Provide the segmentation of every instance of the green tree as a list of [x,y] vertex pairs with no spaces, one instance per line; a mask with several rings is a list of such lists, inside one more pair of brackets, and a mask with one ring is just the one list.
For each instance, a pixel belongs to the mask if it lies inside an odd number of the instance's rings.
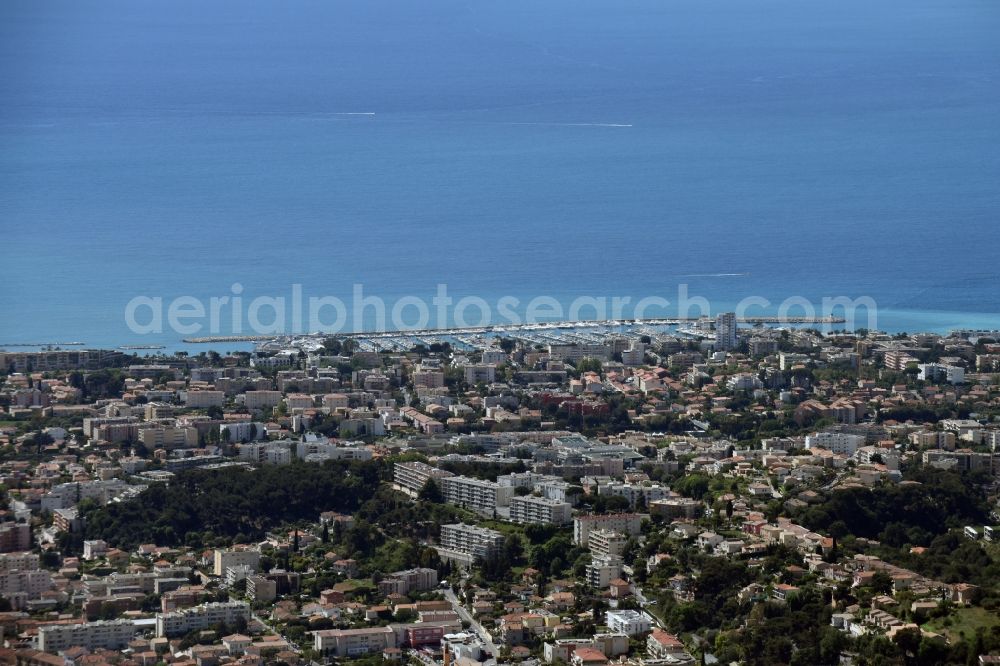
[[432,478],[428,478],[418,495],[418,499],[429,502],[436,503],[444,503],[444,498],[436,481]]

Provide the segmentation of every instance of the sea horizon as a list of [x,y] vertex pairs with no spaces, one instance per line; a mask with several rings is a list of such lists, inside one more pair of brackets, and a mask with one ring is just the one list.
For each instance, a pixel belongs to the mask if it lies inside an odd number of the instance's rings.
[[403,296],[429,297],[441,282],[458,296],[553,298],[673,295],[682,281],[721,312],[745,297],[874,298],[885,330],[1000,328],[1000,187],[1000,48],[997,12],[978,0],[804,5],[783,0],[754,3],[636,2],[626,11],[609,1],[491,4],[448,0],[414,7],[398,2],[292,4],[288,12],[246,4],[31,3],[14,0],[0,8],[0,95],[0,217],[6,251],[0,264],[0,342],[79,340],[95,345],[177,344],[182,335],[132,335],[124,313],[132,298],[225,297],[238,282],[246,299],[283,294],[295,283],[312,295],[346,297],[354,283],[388,302]]

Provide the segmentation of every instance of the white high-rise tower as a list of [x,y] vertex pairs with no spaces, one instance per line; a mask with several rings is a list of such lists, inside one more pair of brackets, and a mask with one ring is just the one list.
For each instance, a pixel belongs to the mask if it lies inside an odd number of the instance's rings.
[[716,336],[716,350],[731,350],[737,347],[736,320],[735,312],[725,312],[717,315],[715,324]]

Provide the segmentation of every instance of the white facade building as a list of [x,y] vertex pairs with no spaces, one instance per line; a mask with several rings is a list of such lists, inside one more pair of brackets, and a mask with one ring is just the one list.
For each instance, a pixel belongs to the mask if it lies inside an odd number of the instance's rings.
[[606,613],[606,623],[608,627],[612,632],[625,634],[629,636],[635,636],[650,631],[653,625],[652,619],[648,614],[643,611],[627,610],[611,610]]
[[806,437],[805,442],[806,449],[820,448],[828,450],[834,453],[853,457],[860,447],[865,445],[866,440],[864,436],[837,432],[820,432]]
[[116,620],[114,621],[101,621],[78,624],[52,625],[44,625],[38,628],[38,650],[54,654],[78,646],[91,651],[99,649],[118,650],[127,646],[136,634],[137,626],[129,620]]
[[228,568],[244,565],[249,567],[254,571],[259,570],[260,558],[260,552],[253,550],[232,550],[216,549],[214,552],[214,562],[213,573],[217,576],[223,576]]
[[524,496],[515,496],[510,499],[510,518],[513,522],[522,523],[556,524],[561,525],[569,522],[571,518],[571,507],[568,503],[542,497]]
[[445,549],[487,560],[496,556],[504,544],[504,536],[499,532],[492,530],[462,523],[441,526],[440,545]]
[[716,318],[715,326],[716,332],[716,349],[723,350],[729,350],[734,349],[738,346],[737,335],[736,315],[732,312],[720,313]]
[[395,463],[393,467],[393,480],[396,487],[412,496],[418,495],[429,479],[433,478],[440,488],[442,480],[453,475],[452,473],[418,461],[413,462]]
[[216,602],[188,608],[173,612],[158,614],[156,618],[156,636],[161,637],[170,637],[184,635],[191,631],[206,629],[219,624],[224,624],[232,628],[239,622],[248,622],[250,618],[250,605],[244,602]]
[[494,482],[462,476],[451,476],[441,480],[441,489],[447,502],[472,510],[484,516],[493,516],[497,508],[508,505],[513,494],[514,488],[502,486]]

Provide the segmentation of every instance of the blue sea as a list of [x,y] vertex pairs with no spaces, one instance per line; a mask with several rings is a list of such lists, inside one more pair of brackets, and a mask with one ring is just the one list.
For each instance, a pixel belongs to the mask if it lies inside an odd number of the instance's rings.
[[[662,297],[676,305],[679,284],[723,311],[749,295],[768,299],[771,312],[786,298],[869,297],[877,303],[880,329],[1000,328],[1000,11],[995,0],[610,0],[193,2],[188,0],[4,0],[0,16],[0,343],[79,340],[90,346],[178,344],[183,335],[171,329],[142,335],[126,325],[126,305],[136,297],[160,298],[164,312],[177,297],[288,297],[296,284],[306,297],[336,296],[349,304],[355,284],[390,304],[407,295],[429,300],[441,283],[455,299],[516,297],[521,306],[542,295],[567,305],[577,297]],[[224,313],[219,330],[198,333],[232,333],[232,319]]]

